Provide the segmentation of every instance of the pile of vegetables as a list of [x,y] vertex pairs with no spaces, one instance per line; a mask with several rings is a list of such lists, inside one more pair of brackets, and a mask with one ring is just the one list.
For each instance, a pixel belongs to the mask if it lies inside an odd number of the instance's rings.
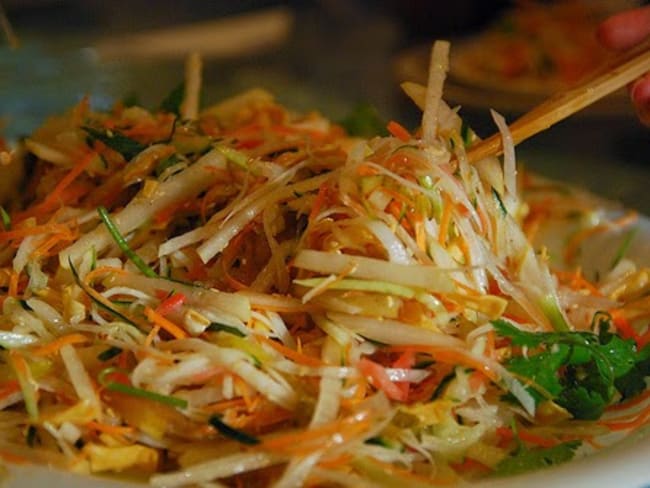
[[[406,84],[405,90],[424,111],[422,127],[412,131],[393,121],[386,125],[388,135],[361,139],[316,113],[296,114],[278,104],[268,92],[256,88],[204,109],[199,106],[200,59],[189,58],[185,82],[155,111],[118,102],[109,111],[94,111],[86,98],[64,115],[50,118],[10,154],[29,171],[20,196],[3,206],[0,236],[0,457],[7,461],[43,463],[81,473],[121,473],[160,486],[393,486],[400,482],[419,487],[524,472],[569,460],[579,451],[595,449],[601,436],[626,432],[648,422],[646,378],[650,373],[648,270],[638,268],[622,253],[610,272],[589,282],[578,268],[551,269],[547,253],[531,243],[533,230],[546,217],[537,205],[521,200],[521,187],[530,192],[534,184],[518,175],[506,123],[495,114],[507,150],[502,162],[493,157],[470,166],[464,152],[477,138],[441,99],[448,45],[437,43],[428,87]],[[584,229],[572,241],[573,254],[591,233]]]

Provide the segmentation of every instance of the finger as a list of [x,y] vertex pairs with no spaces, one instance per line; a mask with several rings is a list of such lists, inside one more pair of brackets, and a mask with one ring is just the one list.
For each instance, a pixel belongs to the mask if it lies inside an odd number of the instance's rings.
[[650,36],[650,5],[644,7],[627,10],[609,17],[598,26],[596,34],[600,42],[606,47],[617,50],[625,50],[643,41],[646,37]]
[[642,123],[647,126],[650,126],[650,73],[649,73],[635,81],[630,90],[630,95],[638,116]]

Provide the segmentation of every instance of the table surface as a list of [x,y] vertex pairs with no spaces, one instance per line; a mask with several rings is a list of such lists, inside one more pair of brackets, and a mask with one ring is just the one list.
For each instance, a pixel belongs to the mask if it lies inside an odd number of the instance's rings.
[[[290,8],[294,21],[289,36],[281,45],[242,57],[204,60],[204,100],[206,104],[247,88],[262,86],[275,93],[280,101],[297,110],[317,109],[335,120],[341,119],[359,103],[371,103],[385,120],[396,119],[409,128],[418,125],[419,113],[400,91],[394,67],[396,58],[412,44],[403,24],[386,10],[375,11],[362,2],[298,2]],[[144,106],[155,106],[183,77],[183,59],[130,59],[127,53],[121,58],[104,61],[98,59],[92,48],[99,38],[124,35],[131,26],[120,25],[118,20],[87,28],[51,14],[51,21],[18,16],[14,25],[23,43],[17,51],[0,45],[0,123],[6,126],[3,132],[13,137],[23,135],[38,125],[46,115],[64,110],[85,94],[90,94],[94,106],[109,106],[112,101],[128,94],[136,94]],[[521,144],[518,149],[519,162],[539,173],[583,186],[598,194],[650,215],[650,131],[639,124],[631,110],[627,113],[608,116],[576,116]],[[495,129],[486,110],[467,106],[460,109],[481,136],[489,135]],[[505,113],[511,121],[517,114]]]

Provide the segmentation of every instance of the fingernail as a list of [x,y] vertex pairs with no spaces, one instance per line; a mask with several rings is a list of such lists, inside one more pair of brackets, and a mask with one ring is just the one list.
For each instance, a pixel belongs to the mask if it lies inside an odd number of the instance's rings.
[[647,77],[636,80],[632,86],[630,92],[630,96],[635,105],[639,106],[644,105],[650,103],[650,81]]

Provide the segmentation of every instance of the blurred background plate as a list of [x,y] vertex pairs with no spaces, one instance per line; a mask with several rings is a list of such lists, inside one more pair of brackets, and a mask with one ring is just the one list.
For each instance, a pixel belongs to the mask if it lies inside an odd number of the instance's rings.
[[[557,85],[539,80],[535,82],[520,82],[499,80],[483,76],[479,71],[471,69],[465,61],[465,53],[475,50],[476,39],[451,40],[450,69],[444,88],[444,96],[446,101],[453,105],[469,108],[485,110],[493,109],[503,113],[514,114],[523,113],[542,102],[558,90]],[[399,80],[406,80],[426,84],[431,45],[425,44],[405,49],[396,55],[394,63],[395,77]],[[580,112],[575,117],[634,117],[627,92],[623,88]],[[484,55],[490,56],[489,50]]]

